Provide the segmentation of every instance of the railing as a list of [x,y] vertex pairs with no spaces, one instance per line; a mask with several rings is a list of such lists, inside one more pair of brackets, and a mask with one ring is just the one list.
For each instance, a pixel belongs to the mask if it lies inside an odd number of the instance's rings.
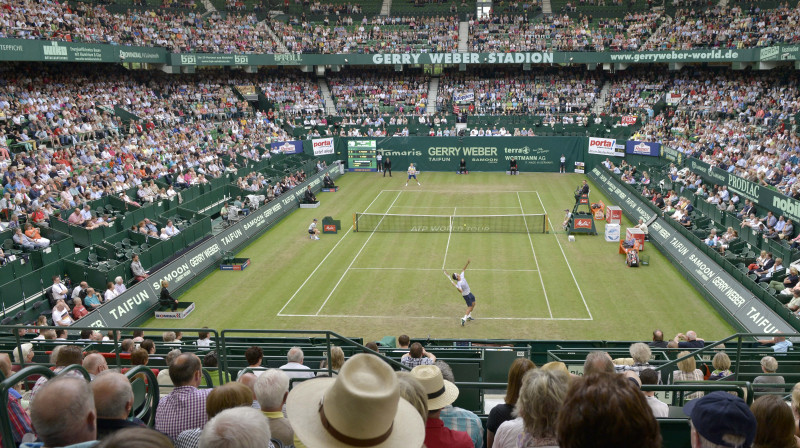
[[[7,378],[0,373],[0,407],[0,413],[6,413],[7,417],[8,407],[8,394],[10,389],[16,384],[24,380],[31,375],[39,375],[51,379],[56,376],[60,376],[72,371],[76,371],[82,374],[87,381],[91,378],[88,373],[81,365],[72,365],[65,368],[57,374],[45,366],[39,365],[34,365],[23,369]],[[2,436],[3,446],[11,447],[16,446],[13,437],[10,420],[9,418],[2,418],[0,421],[0,435]]]
[[[339,342],[342,345],[356,347],[362,350],[366,353],[370,353],[379,357],[397,370],[410,370],[409,368],[398,362],[378,352],[372,350],[357,342],[331,331],[278,330],[263,330],[241,329],[227,329],[220,332],[221,337],[219,346],[221,347],[222,356],[220,356],[220,370],[228,371],[229,366],[227,361],[226,351],[227,345],[226,340],[226,336],[233,334],[279,334],[300,335],[307,336],[311,335],[324,337],[325,341],[327,361],[327,369],[317,369],[312,371],[326,371],[330,377],[334,372],[331,366],[330,355],[330,350],[333,345],[332,340]],[[220,379],[222,382],[222,375],[220,372]]]

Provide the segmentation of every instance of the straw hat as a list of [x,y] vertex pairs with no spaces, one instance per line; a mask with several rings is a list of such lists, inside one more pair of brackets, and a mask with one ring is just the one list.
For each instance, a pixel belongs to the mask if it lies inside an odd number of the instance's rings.
[[319,378],[305,381],[294,387],[290,393],[286,405],[287,414],[297,437],[309,448],[367,447],[390,448],[422,447],[424,441],[425,425],[420,415],[413,406],[401,398],[395,372],[381,359],[370,354],[356,354],[345,363],[336,378]]
[[432,365],[420,365],[413,368],[411,373],[422,385],[427,395],[428,410],[436,410],[441,409],[455,401],[459,394],[459,390],[456,385],[449,381],[443,379],[442,373],[438,366]]

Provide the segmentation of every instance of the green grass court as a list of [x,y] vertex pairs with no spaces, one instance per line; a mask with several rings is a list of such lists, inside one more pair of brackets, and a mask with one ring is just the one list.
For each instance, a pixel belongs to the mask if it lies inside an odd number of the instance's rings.
[[[421,173],[421,185],[404,186],[406,176],[385,177],[372,173],[349,173],[338,180],[339,193],[320,193],[321,207],[295,211],[238,255],[251,258],[251,266],[243,272],[216,271],[184,294],[179,300],[196,302],[196,310],[179,326],[188,327],[332,330],[344,335],[361,336],[368,340],[404,333],[425,337],[576,339],[646,339],[657,326],[670,336],[693,328],[706,339],[720,338],[735,332],[664,258],[649,245],[650,267],[626,268],[616,244],[603,241],[603,223],[598,223],[598,236],[577,235],[572,243],[561,229],[563,210],[574,205],[572,193],[583,175],[474,173],[462,177],[452,173]],[[374,218],[384,226],[397,215],[443,215],[447,216],[526,215],[547,214],[549,233],[383,232],[350,232],[354,212],[387,215]],[[460,327],[466,304],[441,270],[460,271],[469,257],[472,261],[466,275],[477,302],[474,321]],[[312,218],[340,218],[344,229],[336,235],[323,235],[320,241],[309,240],[306,230]],[[613,203],[593,188],[590,200]],[[537,226],[535,217],[523,220],[523,225]],[[161,326],[163,322],[151,320],[149,326]]]

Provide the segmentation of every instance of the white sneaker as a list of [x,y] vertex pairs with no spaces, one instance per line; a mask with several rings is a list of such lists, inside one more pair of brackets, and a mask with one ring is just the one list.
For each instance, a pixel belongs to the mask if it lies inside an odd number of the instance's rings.
[[315,240],[320,240],[320,238],[318,237],[314,237]]
[[475,320],[472,316],[468,316],[467,319],[468,321],[472,321]]
[[461,318],[461,326],[465,326],[466,320],[463,318]]

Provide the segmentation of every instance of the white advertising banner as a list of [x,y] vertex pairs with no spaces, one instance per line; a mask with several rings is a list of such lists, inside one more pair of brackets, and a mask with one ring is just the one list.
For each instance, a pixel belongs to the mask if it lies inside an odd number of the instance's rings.
[[312,144],[314,156],[330,155],[334,153],[334,140],[331,136],[330,138],[312,139]]
[[616,139],[603,138],[589,137],[588,153],[609,156],[624,156],[624,151],[620,152],[617,152],[616,147]]

